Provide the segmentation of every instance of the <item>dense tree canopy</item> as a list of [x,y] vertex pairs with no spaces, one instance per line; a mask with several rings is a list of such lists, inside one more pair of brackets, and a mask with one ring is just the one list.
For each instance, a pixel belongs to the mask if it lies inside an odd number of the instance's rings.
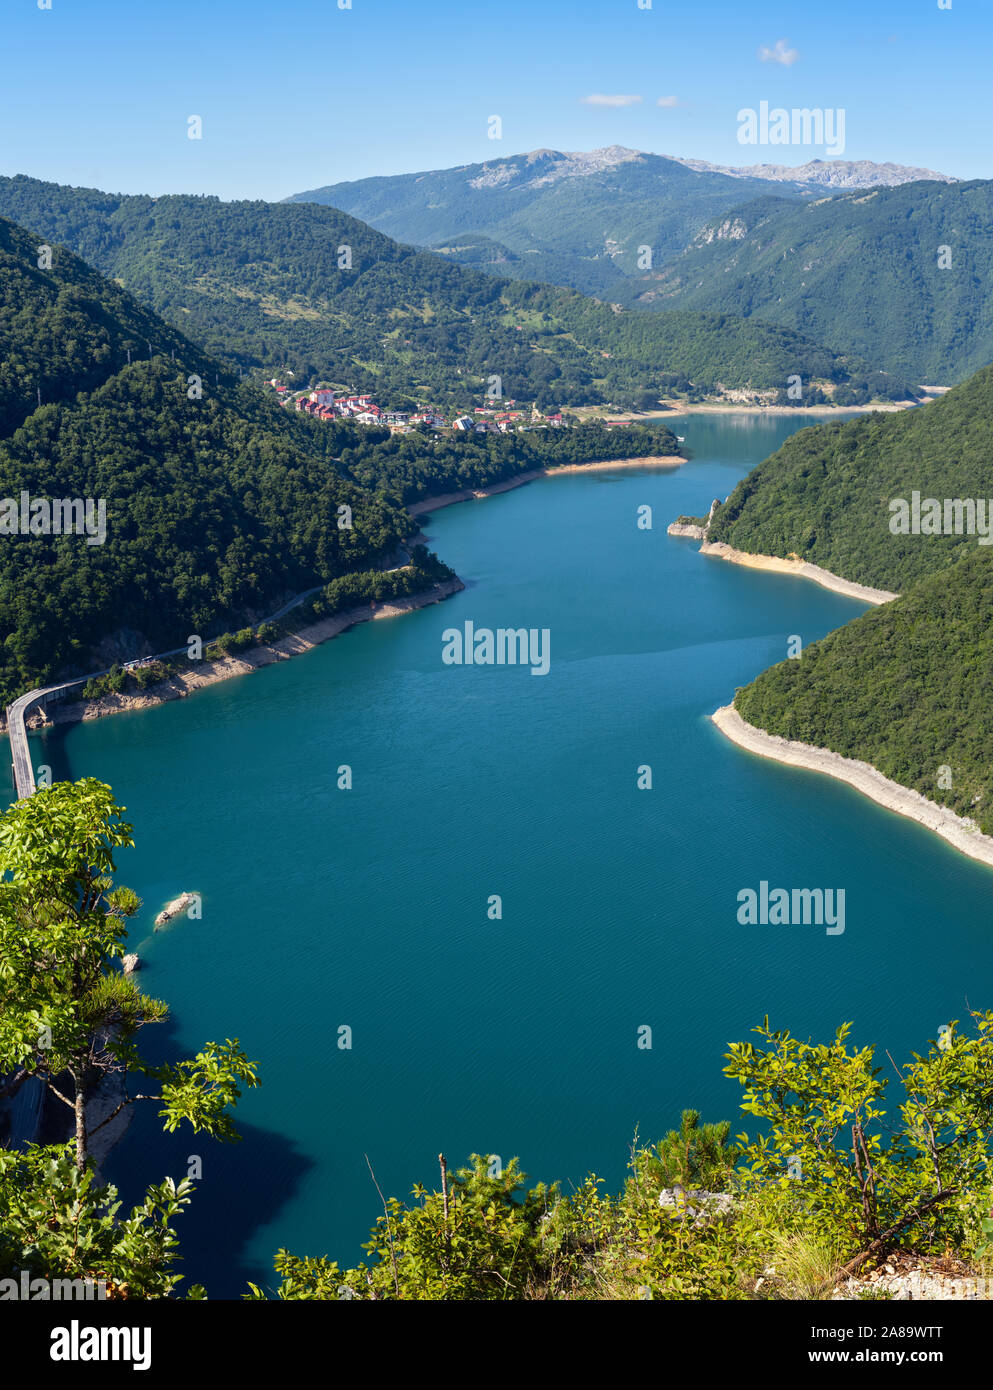
[[[74,399],[77,393],[94,388],[127,364],[129,351],[134,358],[176,354],[190,371],[205,372],[207,357],[155,315],[64,248],[54,249],[10,222],[0,219],[0,438],[12,433],[39,404]],[[51,271],[38,265],[51,255]]]
[[[409,527],[403,512],[384,497],[343,480],[334,469],[329,434],[266,401],[256,389],[205,383],[202,399],[189,399],[185,375],[162,359],[136,364],[72,403],[41,407],[12,438],[0,444],[0,496],[105,499],[106,541],[92,546],[84,536],[12,535],[0,540],[0,685],[5,696],[42,678],[94,668],[94,653],[102,639],[118,634],[126,657],[182,645],[190,634],[214,635],[245,616],[262,618],[290,595],[385,556]],[[352,528],[338,528],[340,505],[352,507]]]
[[804,650],[802,656],[774,666],[736,694],[735,706],[748,722],[782,737],[829,749],[846,757],[868,762],[889,777],[964,816],[973,818],[987,834],[993,834],[993,767],[991,763],[993,692],[993,561],[987,551],[974,550],[956,564],[917,583],[900,598],[871,611]]
[[[64,249],[55,247],[50,268],[37,267],[37,238],[0,221],[0,291],[11,312],[4,317],[0,407],[10,432],[0,439],[0,499],[87,499],[106,508],[105,541],[90,545],[86,536],[13,532],[0,537],[0,701],[50,679],[88,673],[123,659],[184,646],[192,633],[208,638],[259,622],[296,594],[356,573],[366,577],[354,592],[369,596],[377,586],[367,575],[396,565],[401,541],[414,529],[402,503],[453,489],[484,486],[536,467],[677,450],[674,437],[664,426],[610,431],[599,425],[507,435],[391,434],[345,421],[318,421],[288,409],[231,373]],[[392,581],[393,591],[430,574],[417,565]],[[459,273],[439,261],[430,264],[443,277]],[[37,381],[45,383],[41,408],[35,394]]]
[[628,301],[664,311],[677,307],[701,312],[744,315],[795,330],[834,349],[857,354],[898,377],[947,386],[958,382],[993,360],[993,306],[987,289],[992,268],[990,229],[993,207],[993,182],[976,180],[962,183],[914,182],[897,187],[850,191],[804,202],[769,196],[741,205],[699,234],[682,255],[628,287]]
[[899,535],[890,530],[892,500],[910,500],[915,490],[924,498],[989,500],[993,495],[989,442],[993,411],[993,368],[986,368],[962,385],[924,407],[893,414],[874,413],[846,423],[821,425],[800,431],[746,477],[714,515],[709,537],[743,550],[785,557],[793,553],[856,582],[897,591],[927,574],[950,565],[977,546],[976,535]]
[[[664,373],[687,377],[701,390],[727,388],[779,389],[791,374],[864,388],[871,368],[858,358],[827,351],[797,332],[726,315],[643,315],[546,285],[501,280],[397,243],[336,209],[305,203],[222,202],[216,198],[120,196],[17,178],[0,180],[0,212],[52,241],[65,244],[224,361],[249,371],[291,369],[303,383],[317,376],[389,397],[417,393],[439,406],[479,404],[495,376],[505,398],[576,406],[609,402],[629,406],[635,392],[649,387],[658,395]],[[906,395],[906,382],[879,380],[885,394]]]

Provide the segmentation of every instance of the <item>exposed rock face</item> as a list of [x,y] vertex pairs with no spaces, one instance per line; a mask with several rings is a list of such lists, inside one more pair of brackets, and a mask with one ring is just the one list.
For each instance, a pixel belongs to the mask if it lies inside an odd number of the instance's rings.
[[894,187],[913,181],[926,180],[950,183],[960,180],[928,169],[899,165],[891,162],[877,163],[867,160],[852,161],[815,159],[799,166],[764,164],[741,167],[721,166],[694,159],[672,158],[692,170],[720,173],[736,178],[758,178],[772,181],[811,184],[834,189],[849,189],[875,187]]
[[141,968],[141,963],[138,955],[134,953],[123,956],[123,970],[126,975],[134,973]]
[[667,534],[675,536],[683,536],[695,539],[706,541],[710,526],[716,509],[721,504],[720,499],[714,498],[711,504],[706,523],[702,526],[697,524],[676,522],[671,523],[667,528]]
[[93,654],[93,662],[96,667],[110,666],[121,662],[135,659],[152,654],[152,648],[144,634],[135,630],[123,627],[101,639]]
[[716,240],[744,240],[748,230],[740,217],[725,219],[719,224],[707,228],[693,240],[698,244],[709,244]]
[[568,178],[584,177],[596,174],[625,163],[646,158],[641,152],[616,145],[587,152],[564,152],[547,149],[536,150],[507,160],[485,165],[483,173],[467,181],[473,189],[504,187],[515,182],[522,187],[538,188]]
[[658,1205],[676,1220],[689,1220],[694,1228],[705,1226],[715,1219],[729,1214],[733,1206],[733,1197],[729,1194],[677,1188],[663,1189],[659,1194]]

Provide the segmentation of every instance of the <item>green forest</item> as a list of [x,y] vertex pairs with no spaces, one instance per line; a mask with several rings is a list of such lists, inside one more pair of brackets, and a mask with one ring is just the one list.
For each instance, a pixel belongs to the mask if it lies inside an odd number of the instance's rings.
[[[129,351],[134,358],[178,354],[190,371],[207,372],[209,359],[180,334],[65,249],[56,250],[10,222],[0,219],[0,438],[11,434],[40,404],[73,399],[78,393],[93,389],[127,364]],[[40,269],[38,262],[47,258],[50,252],[55,274]]]
[[[94,668],[104,638],[115,644],[112,655],[128,657],[180,645],[191,632],[210,637],[243,617],[262,617],[294,593],[388,555],[408,527],[403,511],[383,496],[342,479],[316,423],[309,429],[250,387],[205,383],[202,399],[189,399],[186,376],[167,360],[136,363],[74,401],[41,407],[12,437],[0,443],[0,496],[103,498],[107,509],[106,542],[91,545],[81,536],[16,535],[4,538],[0,566],[0,626],[5,634],[0,667],[0,699],[63,672],[74,674]],[[351,529],[338,529],[338,506],[353,508]]]
[[748,722],[775,735],[829,749],[845,757],[868,762],[886,776],[974,821],[993,835],[993,775],[990,710],[993,706],[993,554],[976,534],[893,535],[890,502],[919,492],[923,497],[984,500],[993,507],[989,444],[993,407],[993,367],[987,369],[923,408],[801,430],[743,480],[714,515],[708,538],[751,553],[801,557],[849,580],[899,592],[902,596],[867,613],[766,672],[735,694],[735,706]]
[[773,734],[833,751],[845,757],[868,762],[884,775],[975,821],[986,834],[993,834],[993,763],[991,759],[991,711],[993,707],[993,561],[988,550],[974,549],[955,564],[918,582],[899,598],[869,612],[804,649],[801,657],[777,664],[735,694],[735,706],[746,721]]
[[993,214],[993,182],[975,180],[961,183],[916,182],[897,187],[850,191],[809,201],[767,196],[740,205],[699,234],[680,256],[626,286],[623,302],[664,311],[677,307],[701,312],[738,314],[788,327],[830,347],[857,354],[895,375],[930,384],[955,385],[993,359],[993,308],[988,291],[993,260],[989,231]]
[[849,422],[820,425],[800,431],[741,481],[715,515],[708,538],[751,552],[786,557],[793,554],[857,582],[898,592],[934,570],[950,566],[977,547],[976,536],[892,534],[890,502],[919,492],[922,497],[976,499],[993,497],[989,444],[993,407],[993,368],[986,368],[963,384],[925,406],[896,413],[871,413]]
[[448,491],[485,487],[536,468],[551,468],[599,460],[678,455],[680,447],[670,429],[656,421],[643,425],[606,427],[597,421],[567,429],[531,430],[519,435],[425,434],[389,437],[387,431],[360,431],[346,425],[341,426],[339,464],[342,473],[367,488],[385,488],[394,499],[409,503]]
[[55,247],[50,269],[39,268],[37,237],[0,221],[0,292],[11,313],[4,315],[0,407],[8,430],[0,440],[0,498],[80,498],[106,501],[106,540],[92,545],[83,536],[5,535],[0,553],[0,702],[35,686],[185,644],[191,632],[208,639],[258,623],[296,594],[354,575],[367,575],[395,565],[413,525],[403,504],[454,489],[483,486],[533,468],[642,454],[675,454],[677,441],[664,425],[608,430],[601,424],[515,435],[392,435],[345,421],[322,422],[288,409],[226,368],[63,248]]
[[[893,187],[839,189],[693,170],[670,158],[623,150],[597,170],[570,173],[570,156],[546,150],[465,167],[359,180],[295,194],[293,202],[312,201],[342,209],[395,238],[434,247],[452,259],[504,278],[550,281],[633,308],[666,313],[676,309],[759,320],[798,332],[810,341],[859,358],[905,381],[952,385],[993,358],[993,317],[988,294],[993,183],[918,181]],[[652,251],[652,269],[637,263],[645,246]]]
[[336,209],[305,203],[222,202],[214,197],[122,197],[20,177],[0,179],[0,214],[69,248],[231,367],[254,374],[293,371],[300,384],[321,378],[379,394],[384,404],[414,399],[457,409],[480,403],[494,376],[504,398],[555,407],[610,403],[623,410],[659,396],[668,377],[685,379],[699,393],[725,388],[782,389],[791,375],[853,389],[852,400],[907,397],[915,385],[907,378],[876,375],[876,364],[846,352],[831,352],[791,329],[723,314],[644,315],[547,285],[501,280],[396,242]]

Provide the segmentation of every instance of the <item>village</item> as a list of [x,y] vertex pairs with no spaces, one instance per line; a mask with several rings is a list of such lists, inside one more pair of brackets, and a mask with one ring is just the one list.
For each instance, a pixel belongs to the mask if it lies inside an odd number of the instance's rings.
[[311,390],[295,391],[276,378],[267,381],[284,405],[322,420],[349,419],[360,425],[387,427],[392,434],[410,434],[419,427],[468,433],[505,433],[534,428],[563,428],[565,423],[561,412],[543,415],[532,409],[517,410],[515,400],[507,400],[491,406],[476,407],[472,414],[461,413],[450,419],[433,408],[412,412],[382,408],[370,394],[339,396],[333,388],[322,384]]

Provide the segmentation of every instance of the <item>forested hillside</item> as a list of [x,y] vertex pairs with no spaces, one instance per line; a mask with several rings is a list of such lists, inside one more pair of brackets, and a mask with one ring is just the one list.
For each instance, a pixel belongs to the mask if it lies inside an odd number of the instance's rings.
[[919,182],[892,188],[850,192],[806,202],[772,196],[738,206],[700,232],[685,253],[631,285],[629,302],[660,309],[680,308],[751,316],[791,328],[833,348],[858,354],[890,372],[928,383],[952,385],[993,360],[993,308],[988,291],[993,264],[993,182],[974,181],[954,184]]
[[993,834],[993,564],[989,550],[974,547],[955,564],[922,580],[900,598],[871,611],[805,649],[801,659],[787,660],[768,670],[736,694],[735,706],[746,721],[775,735],[829,749],[846,757],[868,762],[885,775],[964,816],[974,818],[985,833]]
[[787,557],[794,553],[848,579],[900,592],[901,597],[867,613],[765,673],[736,693],[735,706],[748,722],[771,733],[870,763],[885,775],[993,831],[993,551],[974,534],[902,535],[891,532],[891,500],[934,497],[943,505],[946,499],[984,501],[987,519],[993,510],[993,473],[989,445],[993,423],[993,367],[987,368],[936,402],[897,415],[869,415],[853,422],[803,429],[749,475],[715,513],[708,538],[745,551]]
[[991,366],[939,399],[919,408],[892,414],[875,413],[846,423],[821,425],[800,431],[746,477],[714,515],[709,538],[746,551],[784,557],[793,554],[857,582],[898,591],[935,570],[946,569],[977,546],[977,537],[964,535],[901,535],[890,532],[892,499],[910,500],[912,492],[939,499],[993,499],[990,440],[993,429],[993,370]]
[[852,400],[907,397],[913,382],[874,376],[871,365],[848,353],[830,353],[792,331],[735,318],[688,313],[660,316],[627,312],[548,285],[504,281],[393,242],[345,213],[312,204],[225,203],[205,197],[124,197],[21,178],[0,179],[0,212],[55,243],[63,242],[222,360],[245,371],[293,370],[302,383],[317,376],[395,400],[428,399],[439,406],[477,405],[494,377],[504,397],[554,407],[612,402],[625,409],[681,380],[707,392],[717,388],[783,389],[790,375],[853,387]]
[[[0,627],[6,635],[0,654],[0,700],[60,673],[91,671],[100,640],[117,637],[115,656],[130,657],[183,644],[190,633],[213,635],[252,617],[263,618],[281,599],[354,568],[365,568],[394,547],[407,527],[403,512],[388,500],[343,480],[335,471],[327,437],[267,401],[256,388],[208,385],[202,399],[189,399],[186,373],[159,358],[126,369],[72,403],[45,405],[0,446],[0,496],[105,498],[107,519],[106,543],[90,545],[83,536],[13,535],[0,539]],[[338,530],[337,507],[343,503],[353,507],[353,529]]]
[[390,437],[386,431],[358,431],[343,425],[338,466],[344,475],[369,488],[385,488],[392,497],[411,503],[446,491],[481,488],[536,468],[552,468],[599,460],[675,456],[681,447],[669,429],[656,421],[649,425],[607,428],[597,421],[567,429],[531,430],[517,435],[436,433]]
[[[207,371],[207,358],[180,334],[64,248],[56,250],[10,222],[0,218],[0,438],[10,433],[40,404],[68,399],[97,385],[126,364],[129,351],[134,358],[178,352],[191,371]],[[39,268],[39,261],[47,261],[50,253],[56,275]]]
[[[0,702],[58,675],[82,674],[115,660],[183,645],[191,632],[209,637],[260,619],[301,590],[382,567],[413,528],[402,502],[459,488],[484,485],[530,468],[592,459],[676,452],[676,440],[665,427],[608,431],[601,425],[515,436],[397,435],[340,421],[319,421],[286,409],[254,386],[236,379],[195,346],[62,248],[55,246],[49,269],[38,268],[37,239],[8,222],[0,225],[0,303],[5,304],[0,402],[8,429],[0,441],[0,499],[88,498],[107,506],[104,543],[89,544],[84,535],[10,534],[0,535]],[[339,506],[351,508],[350,523],[339,527]]]

